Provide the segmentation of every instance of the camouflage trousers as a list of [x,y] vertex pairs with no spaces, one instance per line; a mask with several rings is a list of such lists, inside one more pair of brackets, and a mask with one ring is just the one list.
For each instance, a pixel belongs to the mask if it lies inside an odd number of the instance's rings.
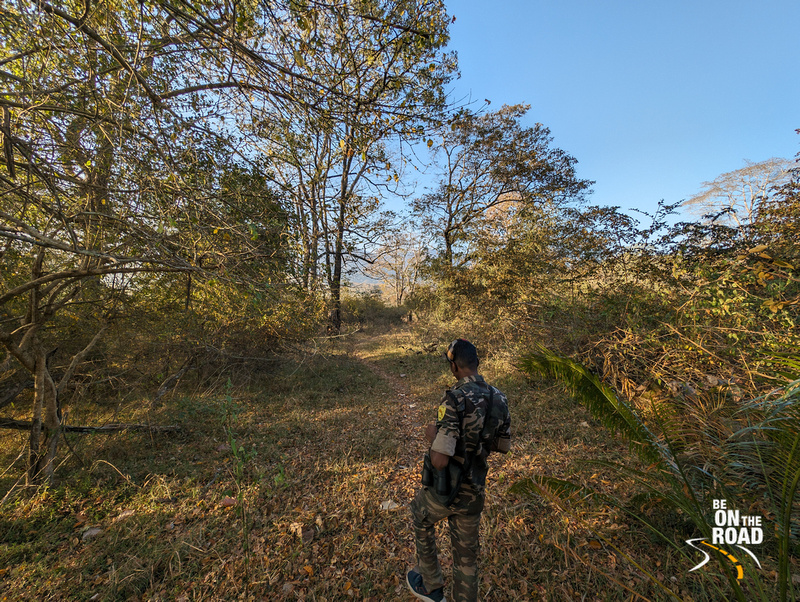
[[478,602],[478,573],[477,560],[479,552],[479,524],[484,502],[484,495],[475,493],[468,488],[459,495],[450,507],[440,504],[426,488],[421,488],[410,506],[416,546],[417,571],[422,575],[426,589],[432,591],[445,585],[438,557],[435,528],[436,523],[448,518],[453,560],[453,584],[452,599],[456,602]]

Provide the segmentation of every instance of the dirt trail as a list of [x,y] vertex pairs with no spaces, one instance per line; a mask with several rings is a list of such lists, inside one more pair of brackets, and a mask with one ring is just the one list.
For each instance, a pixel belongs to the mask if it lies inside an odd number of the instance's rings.
[[[362,364],[376,376],[389,385],[393,393],[388,400],[389,404],[388,412],[392,417],[398,433],[398,440],[404,442],[398,450],[398,454],[405,466],[413,466],[422,456],[428,447],[423,434],[423,426],[429,420],[424,414],[423,398],[412,392],[407,379],[388,372],[379,365],[365,352],[365,348],[374,338],[354,341],[352,353]],[[384,335],[380,338],[397,337],[398,333]]]

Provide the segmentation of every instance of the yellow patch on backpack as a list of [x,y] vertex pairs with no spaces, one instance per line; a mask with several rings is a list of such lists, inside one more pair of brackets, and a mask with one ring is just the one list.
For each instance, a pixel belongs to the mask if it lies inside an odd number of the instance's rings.
[[443,420],[444,417],[446,412],[446,406],[447,405],[443,404],[439,406],[438,411],[438,419],[439,421]]

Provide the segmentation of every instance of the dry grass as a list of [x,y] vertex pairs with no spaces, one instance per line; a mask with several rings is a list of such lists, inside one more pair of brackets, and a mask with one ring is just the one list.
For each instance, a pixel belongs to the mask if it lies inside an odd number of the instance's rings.
[[[133,433],[69,438],[72,446],[51,490],[18,492],[0,511],[0,600],[388,600],[408,600],[403,575],[413,561],[413,543],[406,509],[416,490],[423,446],[420,426],[433,418],[442,390],[452,383],[439,356],[424,349],[434,342],[440,353],[453,333],[405,329],[366,334],[317,347],[314,353],[286,359],[253,379],[248,387],[173,398],[159,411],[148,415],[135,401],[121,406],[84,408],[100,417],[184,424],[183,432],[174,436]],[[486,359],[481,371],[510,396],[515,444],[510,455],[492,457],[482,530],[482,600],[491,601],[664,599],[665,595],[625,558],[626,554],[687,599],[706,600],[697,577],[688,574],[686,560],[658,544],[611,509],[560,510],[548,501],[510,494],[512,483],[535,472],[565,478],[624,495],[632,486],[613,475],[584,465],[586,459],[624,460],[628,452],[590,419],[586,411],[552,387],[527,382],[499,352]],[[8,466],[25,441],[19,433],[2,433],[2,459]],[[0,483],[7,489],[19,473],[19,462]],[[683,527],[680,517],[664,516],[678,534]],[[394,501],[399,508],[385,511],[381,503]],[[237,456],[230,447],[231,437],[243,451]],[[451,564],[445,552],[445,573]]]

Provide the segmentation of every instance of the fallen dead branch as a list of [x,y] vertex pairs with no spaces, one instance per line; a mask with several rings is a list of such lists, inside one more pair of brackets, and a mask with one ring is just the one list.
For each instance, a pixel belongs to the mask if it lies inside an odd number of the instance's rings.
[[[63,431],[74,433],[107,433],[125,431],[176,432],[182,428],[178,425],[158,425],[136,424],[126,424],[113,423],[101,426],[62,426]],[[22,421],[4,418],[0,418],[0,428],[19,430],[30,430],[32,427],[32,423],[28,421]]]

